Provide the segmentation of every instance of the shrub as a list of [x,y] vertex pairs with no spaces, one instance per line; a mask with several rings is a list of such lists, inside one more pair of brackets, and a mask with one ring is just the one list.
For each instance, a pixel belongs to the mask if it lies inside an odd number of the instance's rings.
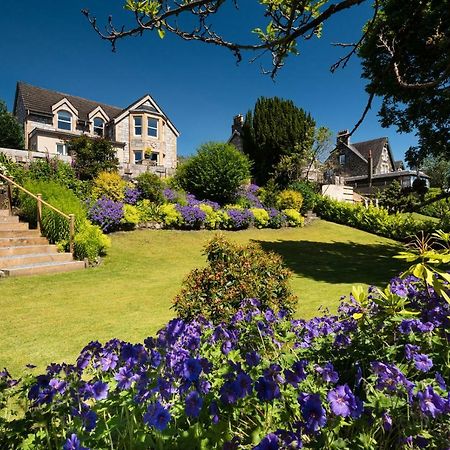
[[225,228],[234,230],[238,230],[245,229],[252,225],[253,221],[253,215],[251,210],[238,208],[227,208],[225,212],[226,216],[224,216],[224,222]]
[[251,208],[250,211],[252,212],[254,219],[254,225],[258,228],[264,228],[269,224],[269,220],[270,220],[269,214],[265,209],[261,208]]
[[297,209],[286,209],[282,211],[283,213],[286,217],[287,225],[291,227],[302,227],[304,224],[304,218]]
[[303,203],[301,209],[300,207],[300,212],[303,214],[310,210],[313,210],[316,204],[319,195],[317,192],[317,186],[313,182],[305,181],[297,181],[297,182],[290,184],[289,188],[298,192],[302,195],[303,199]]
[[132,205],[136,205],[136,204],[140,199],[142,193],[139,189],[133,186],[128,185],[125,189],[124,194],[124,202],[127,204]]
[[139,223],[149,222],[158,222],[162,220],[162,218],[160,210],[160,206],[147,200],[148,199],[144,199],[137,202],[136,206],[138,210],[140,218]]
[[[421,208],[420,211],[422,214],[430,216],[437,218],[441,218],[450,213],[450,198],[445,198],[447,199],[442,199],[429,204]],[[442,190],[437,188],[430,188],[426,194],[424,200],[429,201],[438,195],[442,194]]]
[[236,197],[236,191],[244,182],[250,178],[250,164],[249,159],[232,145],[223,143],[207,143],[200,147],[197,154],[180,167],[176,175],[178,182],[184,190],[193,194],[198,198],[211,200],[222,204],[235,201]]
[[202,209],[197,206],[193,206],[185,205],[187,206],[177,205],[176,207],[177,211],[181,214],[181,223],[184,228],[191,229],[200,229],[203,225],[206,218],[206,213]]
[[167,187],[163,189],[163,195],[164,201],[171,203],[176,203],[180,204],[185,205],[187,204],[186,195],[184,192],[168,187]]
[[[85,208],[81,202],[71,190],[56,182],[52,181],[37,181],[29,180],[25,182],[24,187],[34,194],[42,194],[42,199],[67,215],[71,214],[75,214],[75,231],[78,231],[80,226],[84,224],[86,217],[86,212]],[[41,233],[52,243],[57,243],[61,241],[67,241],[69,238],[69,221],[57,213],[45,206],[42,207],[42,226]],[[34,228],[37,223],[37,201],[25,193],[21,192],[19,197],[20,207],[20,216],[29,223]]]
[[268,211],[269,217],[269,221],[268,226],[271,228],[276,228],[274,229],[280,228],[286,225],[286,217],[284,213],[280,211],[275,208],[270,208],[266,211]]
[[258,193],[261,188],[255,184],[245,185],[240,187],[236,193],[237,199],[237,203],[241,206],[247,208],[262,208],[263,206],[261,201],[258,197]]
[[277,206],[278,197],[280,190],[276,183],[271,178],[264,187],[258,190],[257,194],[262,204],[267,208],[271,208]]
[[110,199],[103,197],[91,205],[88,211],[88,217],[93,223],[99,225],[103,232],[111,232],[119,229],[124,216],[124,206],[122,202],[116,202]]
[[86,258],[88,259],[90,263],[95,263],[98,259],[98,257],[106,254],[107,250],[111,245],[110,239],[102,233],[101,229],[98,226],[91,224],[87,219],[75,236],[74,243],[74,256],[78,259],[82,260]]
[[92,186],[92,198],[96,199],[105,198],[112,200],[116,202],[124,200],[125,195],[125,191],[127,184],[117,172],[108,172],[104,171],[99,173],[93,181]]
[[288,283],[291,272],[283,266],[281,257],[273,253],[264,252],[260,247],[255,244],[243,246],[226,241],[223,237],[217,236],[206,245],[205,252],[209,264],[206,268],[193,270],[188,276],[184,282],[181,293],[175,298],[173,307],[180,317],[186,319],[202,316],[216,323],[229,320],[238,310],[242,300],[249,298],[259,298],[263,310],[270,308],[276,311],[283,309],[290,314],[295,310],[296,299],[290,289]]
[[181,214],[178,210],[176,205],[172,204],[164,204],[159,207],[159,212],[163,221],[164,225],[168,228],[180,226],[182,224],[183,218]]
[[277,207],[282,210],[285,209],[294,209],[298,211],[302,208],[303,200],[302,194],[294,190],[284,190],[279,193],[277,200]]
[[198,206],[205,214],[204,224],[206,228],[211,229],[219,229],[222,224],[224,220],[224,214],[220,211],[216,210],[212,205],[202,203]]
[[164,202],[163,189],[163,184],[160,178],[155,174],[148,172],[146,172],[141,174],[136,178],[137,186],[141,193],[142,198],[149,200],[155,203],[161,204]]
[[124,204],[123,207],[123,217],[121,221],[122,225],[127,229],[133,229],[139,224],[141,219],[141,215],[139,209],[135,206],[128,204]]

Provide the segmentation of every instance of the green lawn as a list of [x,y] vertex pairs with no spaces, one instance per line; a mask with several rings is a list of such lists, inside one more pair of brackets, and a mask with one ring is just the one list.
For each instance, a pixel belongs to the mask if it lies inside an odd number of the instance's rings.
[[[72,361],[84,345],[91,340],[103,341],[115,337],[133,342],[142,341],[146,336],[154,334],[173,314],[170,308],[171,300],[179,290],[184,277],[191,269],[205,264],[202,247],[215,232],[205,231],[194,232],[141,230],[136,232],[118,233],[112,236],[113,246],[101,266],[83,271],[64,274],[0,280],[0,368],[6,366],[17,374],[28,361],[40,366],[53,361]],[[323,221],[319,221],[303,229],[251,230],[226,233],[228,237],[240,242],[257,241],[266,249],[280,253],[294,273],[292,286],[299,298],[298,317],[312,317],[321,305],[334,309],[341,295],[349,293],[352,284],[369,284],[382,285],[401,269],[399,261],[391,258],[399,250],[395,242],[351,228]]]

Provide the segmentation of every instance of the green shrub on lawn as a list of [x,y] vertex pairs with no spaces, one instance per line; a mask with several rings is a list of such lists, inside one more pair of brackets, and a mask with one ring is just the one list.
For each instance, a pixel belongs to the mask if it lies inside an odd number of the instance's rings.
[[288,188],[298,192],[302,194],[303,199],[303,203],[300,212],[304,214],[309,210],[313,210],[317,202],[319,196],[316,185],[312,182],[306,181],[298,181],[291,184]]
[[164,202],[163,190],[164,186],[160,178],[155,174],[148,172],[146,172],[139,175],[136,179],[137,184],[137,188],[141,191],[141,197],[155,203],[160,204]]
[[270,219],[269,214],[265,209],[261,208],[249,208],[252,213],[254,217],[254,225],[258,228],[263,228],[267,227]]
[[277,201],[277,205],[278,209],[282,210],[287,209],[293,209],[298,211],[301,209],[303,202],[303,198],[302,194],[294,190],[282,190],[278,195]]
[[252,244],[244,246],[229,242],[221,236],[216,236],[205,248],[208,266],[202,269],[195,269],[189,274],[184,282],[182,290],[174,300],[174,308],[178,316],[184,319],[190,319],[202,316],[216,323],[224,321],[229,321],[238,310],[242,300],[249,298],[258,298],[261,303],[261,310],[271,308],[276,312],[286,309],[288,316],[294,312],[297,300],[289,286],[289,279],[291,272],[285,268],[279,255],[263,251],[258,245]]
[[[52,181],[39,181],[29,180],[25,182],[25,188],[35,194],[42,194],[42,199],[67,215],[71,214],[75,214],[75,231],[79,230],[81,225],[84,225],[86,218],[86,210],[83,204],[71,190],[56,182]],[[42,234],[52,243],[57,243],[61,241],[68,241],[69,237],[69,221],[46,206],[42,207]],[[21,192],[19,196],[20,208],[20,216],[28,222],[34,228],[37,223],[37,201],[25,193]]]
[[92,263],[96,262],[99,256],[102,256],[106,254],[107,250],[111,245],[111,241],[109,237],[103,234],[101,229],[98,226],[91,224],[87,219],[75,236],[74,243],[74,255],[76,259],[82,260],[87,258],[91,264]]
[[304,218],[297,209],[284,209],[282,212],[285,214],[288,226],[293,227],[302,227],[304,224]]

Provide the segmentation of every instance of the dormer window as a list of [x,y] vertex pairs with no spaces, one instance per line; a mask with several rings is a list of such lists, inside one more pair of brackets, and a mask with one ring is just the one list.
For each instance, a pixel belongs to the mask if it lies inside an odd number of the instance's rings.
[[104,134],[104,127],[105,123],[103,119],[98,117],[94,119],[93,126],[93,130],[95,135],[99,136],[103,136]]
[[135,116],[134,119],[134,135],[137,136],[142,136],[142,117],[140,116]]
[[152,118],[148,118],[148,127],[147,134],[149,137],[153,137],[157,138],[158,136],[158,119]]
[[72,129],[72,115],[69,111],[62,110],[58,112],[58,129],[66,130],[71,131]]

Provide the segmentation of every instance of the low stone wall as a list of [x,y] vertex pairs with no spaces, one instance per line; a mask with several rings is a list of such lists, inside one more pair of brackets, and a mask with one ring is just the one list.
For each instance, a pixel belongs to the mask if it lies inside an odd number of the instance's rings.
[[48,157],[52,158],[56,157],[61,160],[68,163],[72,163],[72,158],[69,156],[57,155],[34,151],[14,149],[4,148],[0,148],[0,153],[2,153],[9,157],[12,160],[18,163],[28,163],[36,159],[43,159]]

